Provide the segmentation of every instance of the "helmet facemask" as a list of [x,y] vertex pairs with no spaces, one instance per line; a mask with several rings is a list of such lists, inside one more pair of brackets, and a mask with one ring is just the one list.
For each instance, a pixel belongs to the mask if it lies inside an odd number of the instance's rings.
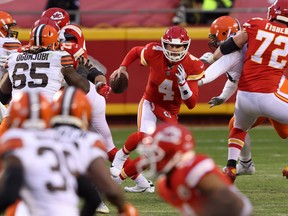
[[[176,62],[181,61],[186,55],[188,51],[190,44],[190,40],[187,42],[182,42],[176,41],[178,39],[174,39],[173,38],[172,42],[168,41],[169,42],[165,41],[162,37],[161,43],[162,41],[163,52],[165,56],[169,61]],[[174,52],[176,51],[170,51],[167,47],[168,44],[171,44],[173,46],[184,46],[184,50],[182,51]],[[174,43],[173,43],[173,39],[174,41],[176,42]]]

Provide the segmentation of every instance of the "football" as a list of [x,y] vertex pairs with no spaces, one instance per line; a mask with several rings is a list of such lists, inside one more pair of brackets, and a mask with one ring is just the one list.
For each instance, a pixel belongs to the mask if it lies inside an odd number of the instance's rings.
[[128,86],[128,77],[125,73],[121,73],[120,76],[118,76],[113,80],[110,79],[110,86],[113,92],[117,94],[123,93],[127,88]]

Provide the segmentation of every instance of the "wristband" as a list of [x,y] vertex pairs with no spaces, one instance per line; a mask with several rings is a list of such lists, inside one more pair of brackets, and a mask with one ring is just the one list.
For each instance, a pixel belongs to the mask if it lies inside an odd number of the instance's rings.
[[185,82],[185,84],[181,86],[179,85],[178,85],[180,92],[182,100],[186,100],[192,96],[193,94],[193,92],[191,91],[187,82]]

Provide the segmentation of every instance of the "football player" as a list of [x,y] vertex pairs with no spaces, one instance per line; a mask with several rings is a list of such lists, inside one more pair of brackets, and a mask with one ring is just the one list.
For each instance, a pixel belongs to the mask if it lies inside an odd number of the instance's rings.
[[[85,199],[81,215],[94,215],[95,210],[100,201],[99,196],[92,186],[90,180],[80,174],[81,170],[77,163],[77,149],[74,149],[67,145],[56,145],[56,141],[52,139],[54,132],[48,129],[53,113],[51,104],[42,93],[28,92],[17,92],[10,108],[9,128],[1,138],[0,147],[0,153],[1,161],[4,169],[0,187],[0,213],[4,210],[11,204],[20,198],[25,201],[25,205],[28,206],[29,214],[24,207],[15,209],[10,207],[5,213],[9,215],[79,215],[79,200],[75,190]],[[94,155],[101,156],[101,149],[95,147],[94,152],[100,152]],[[93,149],[91,146],[91,153]]]
[[[0,27],[0,81],[6,71],[3,67],[4,64],[6,60],[7,56],[14,52],[17,52],[17,49],[22,46],[21,45],[20,41],[17,39],[18,35],[17,31],[13,30],[13,27],[16,26],[16,22],[13,18],[12,15],[5,11],[0,11],[0,20],[1,18]],[[1,118],[0,116],[0,121],[2,121],[2,118],[6,111],[6,107],[1,103],[0,104],[0,112]]]
[[248,43],[243,69],[239,80],[234,115],[234,125],[229,135],[228,144],[228,158],[227,165],[224,170],[229,177],[235,180],[236,175],[235,171],[236,165],[240,152],[243,147],[246,134],[248,129],[250,129],[258,117],[263,116],[274,120],[282,124],[288,124],[288,119],[283,110],[287,110],[287,81],[283,76],[286,70],[288,57],[285,51],[285,47],[280,44],[287,44],[287,35],[286,31],[288,23],[288,15],[287,0],[277,0],[268,8],[267,19],[255,18],[250,20],[243,25],[244,29],[234,37],[230,38],[220,45],[220,47],[208,58],[208,62],[212,62],[222,56],[242,48]]
[[[202,79],[197,83],[201,85],[208,83],[214,80],[221,75],[225,73],[227,74],[228,79],[220,96],[214,97],[209,101],[211,107],[222,104],[228,100],[235,92],[237,88],[239,78],[242,72],[243,63],[247,48],[245,45],[240,51],[231,53],[224,56],[205,70],[205,78]],[[208,36],[212,39],[208,44],[214,44],[214,50],[224,41],[227,39],[225,36],[229,36],[228,31],[233,37],[240,28],[232,28],[235,26],[239,26],[239,22],[235,18],[227,16],[225,16],[216,19],[212,24],[210,30],[210,34],[215,36]],[[245,144],[243,148],[240,153],[239,162],[236,167],[236,175],[249,175],[255,173],[255,168],[254,164],[252,160],[250,149],[250,138],[248,132],[245,138]],[[251,128],[253,128],[259,125],[268,120],[272,125],[275,129],[278,134],[282,139],[286,139],[288,136],[288,125],[282,124],[272,119],[265,117],[259,117],[256,121]],[[231,130],[233,128],[234,118],[233,116],[229,123],[229,129]],[[211,53],[207,53],[203,55],[205,60],[206,57],[213,54]],[[281,81],[279,86],[282,86],[282,84],[285,80],[285,76],[282,76],[283,81]],[[217,36],[221,34],[221,37]]]
[[[55,93],[61,88],[63,78],[70,85],[74,85],[82,89],[87,93],[89,90],[88,80],[83,78],[77,73],[73,67],[73,60],[70,54],[65,51],[59,50],[58,31],[49,25],[41,24],[32,30],[28,46],[20,53],[12,53],[8,58],[5,67],[7,70],[9,76],[3,78],[1,87],[0,88],[0,102],[4,104],[8,104],[15,94],[16,92],[25,90],[40,91],[51,101]],[[1,135],[7,128],[6,124],[7,116],[3,120],[0,130]]]
[[[119,68],[112,73],[110,77],[112,80],[122,73],[126,74],[128,66],[138,58],[143,66],[148,66],[150,70],[146,88],[138,108],[138,132],[129,136],[122,149],[118,151],[112,164],[111,173],[119,183],[128,177],[137,173],[136,167],[137,159],[132,163],[124,167],[121,173],[120,172],[130,152],[134,150],[139,142],[145,134],[151,134],[155,129],[158,121],[177,123],[181,104],[184,103],[189,109],[193,109],[196,105],[198,94],[198,87],[197,82],[204,74],[204,63],[188,52],[190,43],[190,39],[186,30],[179,26],[173,26],[168,28],[161,39],[161,43],[154,42],[150,43],[145,46],[136,46],[129,51],[122,62]],[[127,192],[140,192],[147,191],[147,188],[136,187],[124,187]]]
[[148,170],[147,175],[157,177],[157,187],[158,193],[163,200],[179,210],[182,215],[188,215],[231,216],[246,216],[251,215],[252,210],[252,206],[248,198],[240,192],[222,172],[211,158],[205,155],[195,153],[195,140],[191,133],[183,126],[170,123],[158,124],[155,132],[150,136],[145,137],[141,142],[138,147],[141,154],[137,167],[142,171],[144,166]]

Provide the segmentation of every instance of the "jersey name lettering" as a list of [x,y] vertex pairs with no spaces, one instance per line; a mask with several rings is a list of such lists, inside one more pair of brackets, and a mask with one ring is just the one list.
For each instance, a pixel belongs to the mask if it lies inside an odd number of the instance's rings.
[[19,54],[16,59],[16,61],[20,61],[33,60],[48,60],[49,54],[50,53],[40,53],[34,54],[26,53],[22,53],[24,54]]
[[288,28],[283,28],[276,26],[272,25],[271,23],[267,23],[265,27],[266,30],[274,32],[288,35]]

